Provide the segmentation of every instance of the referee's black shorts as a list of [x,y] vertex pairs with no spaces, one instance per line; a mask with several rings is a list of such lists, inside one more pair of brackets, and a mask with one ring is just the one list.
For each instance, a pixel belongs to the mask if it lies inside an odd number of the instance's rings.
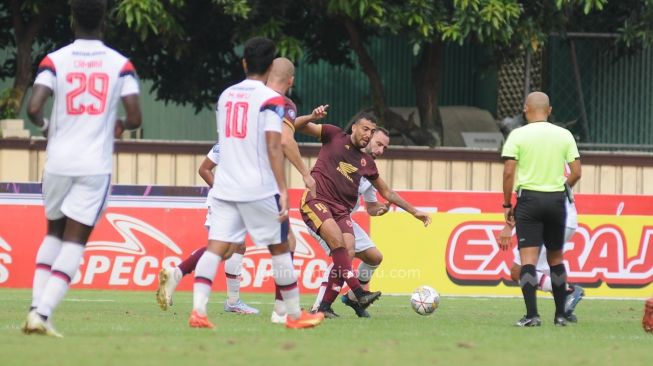
[[517,200],[517,204],[515,209],[516,231],[518,239],[518,248],[537,247],[543,244],[549,250],[559,250],[563,249],[567,214],[565,202],[566,198],[565,192],[542,192],[526,190],[522,190]]

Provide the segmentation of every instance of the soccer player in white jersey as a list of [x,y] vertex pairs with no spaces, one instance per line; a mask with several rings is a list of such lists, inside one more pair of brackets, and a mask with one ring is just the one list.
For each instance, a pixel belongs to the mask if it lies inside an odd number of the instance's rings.
[[[240,299],[240,276],[245,249],[245,245],[231,245],[233,253],[225,262],[225,271],[227,286],[227,299],[224,306],[224,311],[241,314],[258,314],[258,309],[249,306]],[[295,105],[289,98],[284,96],[285,104],[281,139],[284,155],[295,167],[302,176],[307,189],[315,191],[315,182],[301,157],[297,143],[294,138],[294,123],[297,112]],[[195,251],[176,267],[162,268],[159,274],[159,287],[157,291],[157,300],[160,306],[164,311],[172,302],[172,295],[182,277],[194,271],[199,259],[207,247],[203,247]],[[285,95],[294,83],[294,66],[288,58],[279,57],[274,60],[266,84],[270,88],[280,94]],[[209,186],[213,186],[214,177],[213,170],[219,163],[219,144],[215,144],[209,152],[199,168],[199,174]],[[285,306],[278,286],[275,292],[275,309],[272,316],[273,322],[286,324]],[[298,120],[316,118],[326,114],[326,106],[316,108],[312,115],[297,117]],[[291,255],[295,248],[296,241],[291,229],[288,233],[288,242]],[[205,224],[208,230],[210,224],[210,206]],[[210,193],[207,197],[207,205],[210,201]]]
[[[27,109],[30,120],[48,136],[43,182],[44,209],[48,222],[47,233],[37,253],[32,302],[23,330],[26,334],[41,334],[61,337],[50,322],[52,314],[63,298],[79,266],[87,240],[106,205],[111,179],[114,134],[118,137],[124,129],[135,129],[141,126],[141,114],[138,99],[139,87],[134,68],[129,60],[119,53],[103,44],[99,37],[106,6],[105,0],[73,0],[71,4],[75,39],[73,43],[47,55],[40,63]],[[54,98],[51,120],[43,118],[44,105],[51,94]],[[116,116],[120,99],[125,109],[127,119],[119,120]]]
[[[550,269],[547,260],[547,251],[545,247],[540,247],[540,254],[536,266],[536,272],[538,283],[538,289],[542,291],[552,293],[552,287],[550,275]],[[574,312],[577,305],[584,296],[584,290],[581,286],[577,285],[568,284],[568,293],[565,302],[565,311],[564,316],[566,320],[573,323],[577,322],[577,318]],[[565,243],[568,243],[578,227],[577,216],[577,211],[573,199],[573,195],[569,194],[566,204],[566,213],[567,211],[565,234]],[[499,243],[501,247],[507,249],[512,245],[513,227],[506,224],[500,234],[499,239]],[[511,279],[518,283],[521,269],[521,261],[517,246],[513,247],[514,255],[514,261],[511,270]]]
[[[226,260],[224,267],[227,289],[227,299],[224,305],[224,311],[239,314],[258,314],[259,310],[248,305],[240,299],[240,277],[245,250],[245,245],[232,245],[230,248],[233,253],[225,255]],[[161,309],[165,310],[172,305],[172,296],[182,278],[194,271],[198,261],[207,247],[203,247],[196,250],[176,267],[165,267],[161,269],[158,275],[159,286],[156,292],[156,299]],[[216,143],[207,154],[200,166],[198,173],[209,186],[213,188],[214,176],[213,170],[219,165],[220,157],[219,143]],[[205,223],[206,230],[210,229],[211,219],[211,212],[210,208],[211,192],[207,196],[207,213]]]
[[216,113],[221,155],[220,167],[215,175],[214,186],[211,192],[211,222],[207,249],[200,259],[195,270],[195,280],[193,292],[193,309],[189,321],[191,327],[214,328],[207,316],[207,306],[212,283],[221,260],[228,252],[230,243],[243,243],[247,231],[256,246],[267,246],[271,254],[275,282],[281,289],[288,315],[286,326],[293,329],[313,327],[322,322],[323,314],[311,314],[300,309],[297,281],[287,243],[288,221],[288,193],[283,168],[283,155],[281,143],[282,118],[284,111],[284,98],[265,85],[276,50],[273,42],[264,38],[256,37],[247,41],[244,48],[243,67],[247,76],[245,80],[224,90],[218,100]]
[[[356,273],[361,284],[367,289],[372,276],[375,271],[381,263],[383,259],[383,255],[366,232],[356,222],[352,220],[355,239],[354,252],[354,256],[362,260]],[[362,178],[358,190],[359,196],[364,200],[367,213],[371,216],[381,216],[388,212],[390,205],[389,203],[381,204],[377,198],[377,191],[371,183],[366,179]],[[389,132],[385,129],[378,126],[369,143],[363,150],[375,159],[383,155],[389,144]],[[346,305],[352,308],[359,317],[371,317],[366,309],[358,304],[355,300],[355,295],[350,291],[341,297],[342,302]],[[317,311],[327,287],[326,278],[319,289],[318,295],[312,309]],[[323,239],[309,228],[309,232],[321,245],[330,254],[329,247]],[[360,206],[360,200],[352,211],[356,212]],[[325,272],[329,273],[330,269]]]

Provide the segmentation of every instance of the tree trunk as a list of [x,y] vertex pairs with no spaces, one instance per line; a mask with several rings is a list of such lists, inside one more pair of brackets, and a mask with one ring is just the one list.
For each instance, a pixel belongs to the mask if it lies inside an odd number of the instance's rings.
[[408,138],[419,145],[431,145],[428,137],[420,131],[419,126],[412,121],[407,121],[398,114],[389,109],[386,102],[383,83],[374,62],[365,47],[358,28],[351,18],[343,16],[342,21],[349,35],[352,48],[357,56],[359,64],[363,72],[369,80],[371,91],[374,111],[388,129],[393,129],[400,132],[403,136]]
[[18,107],[16,113],[19,113],[22,107],[27,89],[30,87],[33,77],[33,71],[32,67],[33,63],[32,50],[36,36],[42,27],[48,17],[48,10],[41,8],[39,13],[34,15],[27,24],[23,21],[20,6],[21,1],[16,0],[12,0],[11,8],[12,14],[12,21],[14,30],[17,56],[16,57],[16,72],[13,87],[11,93],[11,97]]
[[18,113],[23,104],[26,92],[32,82],[33,76],[32,67],[33,61],[31,53],[31,43],[26,43],[23,39],[19,44],[19,40],[17,39],[16,73],[11,94],[12,98],[16,100],[16,105],[19,106]]
[[435,145],[442,145],[444,140],[443,124],[439,110],[439,93],[442,81],[441,75],[443,46],[442,42],[434,36],[433,42],[422,44],[422,51],[418,62],[413,69],[413,83],[415,88],[416,102],[420,117],[421,124],[420,127],[423,134],[431,137],[431,142]]

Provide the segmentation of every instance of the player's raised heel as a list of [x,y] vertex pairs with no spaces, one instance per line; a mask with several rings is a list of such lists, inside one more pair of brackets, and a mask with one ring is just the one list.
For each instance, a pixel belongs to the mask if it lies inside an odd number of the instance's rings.
[[565,315],[571,315],[574,311],[577,305],[582,299],[585,293],[583,288],[577,285],[573,285],[573,291],[566,296],[565,303]]
[[298,329],[309,328],[314,327],[320,324],[324,319],[324,314],[319,312],[315,313],[310,313],[302,310],[299,317],[296,320],[289,316],[287,316],[286,327],[292,329]]
[[56,331],[50,322],[42,319],[40,315],[37,314],[35,310],[31,310],[28,314],[25,322],[21,330],[26,334],[34,334],[45,335],[54,337],[62,339],[63,335]]
[[541,320],[539,316],[535,316],[531,317],[523,316],[515,325],[515,326],[520,327],[530,327],[541,326]]
[[203,316],[199,314],[196,310],[193,310],[189,319],[188,323],[190,327],[195,328],[204,328],[213,329],[214,325],[209,321],[207,316],[205,315]]
[[177,273],[178,269],[176,268],[163,268],[159,271],[158,278],[158,288],[156,294],[156,298],[161,310],[165,311],[168,307],[173,305],[172,296],[182,276],[181,272]]

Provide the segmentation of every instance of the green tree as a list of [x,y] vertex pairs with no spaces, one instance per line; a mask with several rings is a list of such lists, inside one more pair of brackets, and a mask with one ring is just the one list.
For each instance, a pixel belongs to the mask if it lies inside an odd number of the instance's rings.
[[[448,42],[483,44],[491,48],[498,57],[508,57],[529,48],[536,49],[545,45],[551,32],[563,33],[570,31],[615,32],[620,34],[619,45],[628,53],[653,42],[653,0],[387,0],[278,0],[273,2],[264,0],[116,0],[111,2],[106,28],[106,41],[132,58],[142,78],[152,80],[152,89],[162,101],[194,105],[197,110],[215,102],[216,91],[243,77],[237,50],[242,41],[253,35],[267,36],[277,42],[281,54],[308,62],[323,60],[335,65],[359,65],[369,81],[372,105],[387,127],[395,129],[422,145],[440,145],[442,140],[442,124],[438,109],[438,101],[441,82],[443,46]],[[14,82],[10,97],[22,103],[26,90],[32,83],[37,61],[46,54],[72,40],[68,2],[63,0],[9,0],[0,3],[0,47],[14,51],[0,69],[0,78],[14,77]],[[388,108],[381,76],[366,46],[371,38],[397,34],[412,44],[415,51],[413,82],[421,124],[404,120]]]

